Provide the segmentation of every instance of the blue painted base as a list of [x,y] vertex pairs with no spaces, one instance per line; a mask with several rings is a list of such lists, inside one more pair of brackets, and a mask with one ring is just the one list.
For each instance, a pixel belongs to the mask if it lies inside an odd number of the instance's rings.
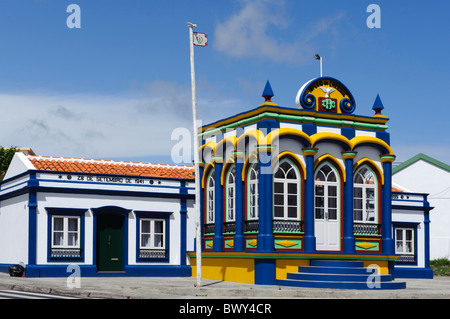
[[[125,266],[124,271],[112,272],[97,272],[97,269],[95,265],[80,265],[80,277],[138,277],[142,276],[149,277],[190,277],[192,274],[192,268],[188,265],[169,265],[165,266],[161,265],[139,265]],[[68,277],[74,273],[66,268],[70,265],[28,265],[25,269],[25,277]],[[8,265],[0,265],[0,272],[4,272],[8,273]]]
[[396,278],[408,278],[427,279],[433,279],[433,273],[432,269],[428,268],[412,268],[396,267],[395,270],[395,274]]
[[266,285],[271,285],[276,284],[276,260],[274,259],[255,259],[255,284]]

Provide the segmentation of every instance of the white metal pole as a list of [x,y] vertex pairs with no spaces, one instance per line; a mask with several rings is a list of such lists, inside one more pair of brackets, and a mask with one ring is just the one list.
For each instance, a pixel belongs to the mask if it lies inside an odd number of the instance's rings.
[[201,264],[201,231],[200,208],[200,188],[199,159],[199,155],[198,153],[199,147],[197,131],[196,90],[195,79],[194,50],[194,40],[193,29],[196,25],[188,22],[187,25],[189,26],[190,34],[190,52],[191,74],[192,103],[193,119],[194,164],[195,168],[195,205],[194,205],[196,213],[196,251],[197,287],[201,286],[202,269]]

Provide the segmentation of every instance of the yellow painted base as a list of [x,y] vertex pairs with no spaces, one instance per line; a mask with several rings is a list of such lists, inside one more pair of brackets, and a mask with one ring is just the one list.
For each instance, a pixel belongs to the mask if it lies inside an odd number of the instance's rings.
[[[227,281],[252,284],[255,284],[255,261],[261,254],[254,253],[254,258],[250,257],[251,253],[242,254],[226,253],[209,253],[204,253],[206,258],[202,258],[202,278],[214,280]],[[276,260],[276,279],[287,279],[287,273],[293,273],[298,272],[298,266],[309,266],[311,259],[318,259],[316,255],[310,255],[312,258],[303,255],[303,258],[286,258],[288,254],[278,254],[279,258],[272,258]],[[389,260],[395,260],[395,256],[390,256],[378,261],[377,258],[363,260],[365,267],[378,268],[381,274],[389,274]],[[197,277],[196,259],[194,254],[189,254],[193,277]],[[356,260],[360,260],[365,257],[359,256],[363,258],[350,258]],[[334,255],[334,260],[339,260],[336,255]],[[341,258],[344,260],[349,258]],[[225,255],[231,257],[224,257]]]
[[276,279],[286,279],[287,277],[287,273],[293,273],[298,272],[298,267],[301,266],[309,266],[310,264],[310,260],[294,259],[278,259],[276,262]]
[[[227,281],[254,284],[254,259],[240,258],[202,258],[202,278],[214,280]],[[191,258],[192,276],[196,277],[197,270],[196,263],[196,258]]]
[[369,267],[374,268],[375,266],[373,265],[378,265],[380,273],[381,274],[389,274],[389,272],[388,261],[364,261],[364,267]]

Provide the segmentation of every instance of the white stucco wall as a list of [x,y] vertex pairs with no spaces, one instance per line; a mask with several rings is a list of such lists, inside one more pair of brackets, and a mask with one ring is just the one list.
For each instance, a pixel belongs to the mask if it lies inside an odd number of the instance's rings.
[[0,263],[17,264],[20,262],[28,263],[28,257],[28,195],[23,195],[8,199],[1,201],[0,212]]
[[445,258],[450,258],[450,172],[428,162],[423,160],[418,161],[397,172],[393,176],[393,186],[403,189],[407,191],[422,193],[429,193],[428,200],[430,204],[434,209],[430,211],[430,259]]

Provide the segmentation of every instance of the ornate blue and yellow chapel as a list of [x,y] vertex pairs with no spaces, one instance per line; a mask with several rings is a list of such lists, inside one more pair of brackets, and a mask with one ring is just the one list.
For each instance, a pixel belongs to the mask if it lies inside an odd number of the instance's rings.
[[[262,95],[265,101],[256,108],[199,128],[200,157],[202,244],[202,270],[204,278],[261,284],[286,284],[302,286],[303,280],[292,280],[299,267],[314,269],[358,269],[357,273],[370,275],[367,266],[376,266],[384,278],[382,283],[388,288],[404,288],[404,283],[393,281],[393,264],[396,259],[392,232],[391,185],[392,162],[395,158],[386,124],[389,118],[381,114],[383,106],[378,95],[375,100],[373,116],[353,115],[357,103],[348,88],[336,78],[320,77],[306,82],[297,92],[295,108],[281,107],[271,101],[274,94],[268,80]],[[190,253],[191,263],[195,275],[195,253]]]

